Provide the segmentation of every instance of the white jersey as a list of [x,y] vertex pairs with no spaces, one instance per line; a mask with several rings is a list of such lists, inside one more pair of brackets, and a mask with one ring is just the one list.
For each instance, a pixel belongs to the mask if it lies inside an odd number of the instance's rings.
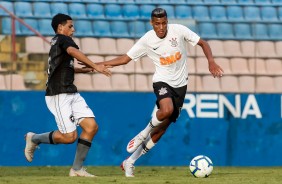
[[175,88],[180,87],[187,85],[188,77],[187,59],[186,42],[187,42],[195,46],[198,42],[200,38],[198,35],[186,27],[182,25],[176,24],[168,24],[168,30],[166,37],[162,39],[157,36],[154,30],[149,31],[142,37],[138,41],[127,53],[130,58],[136,61],[140,58],[146,55],[151,58],[155,65],[156,69],[153,78],[153,82],[164,82]]

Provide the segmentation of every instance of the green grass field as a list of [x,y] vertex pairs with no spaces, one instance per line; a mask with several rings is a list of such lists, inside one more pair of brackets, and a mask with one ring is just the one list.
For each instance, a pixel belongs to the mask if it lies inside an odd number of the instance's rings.
[[193,184],[202,184],[206,183],[211,184],[240,184],[244,183],[253,184],[282,184],[282,167],[215,167],[211,176],[207,178],[194,178],[189,172],[188,167],[136,167],[135,172],[135,178],[126,178],[120,168],[112,166],[114,167],[87,167],[87,171],[98,176],[97,178],[90,178],[68,177],[69,167],[0,167],[0,184],[43,184],[47,183],[74,184],[84,184],[93,183],[97,184],[112,183],[145,183],[151,183],[156,184],[160,183],[167,184],[182,184],[186,183]]

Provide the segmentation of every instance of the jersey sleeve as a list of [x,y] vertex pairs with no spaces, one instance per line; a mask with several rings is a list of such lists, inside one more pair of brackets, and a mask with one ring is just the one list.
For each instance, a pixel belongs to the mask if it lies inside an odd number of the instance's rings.
[[184,26],[180,25],[178,26],[180,26],[179,31],[181,31],[184,35],[184,40],[188,42],[192,45],[194,46],[199,42],[200,38],[196,33],[192,31],[188,28]]
[[75,42],[74,42],[72,38],[67,36],[63,36],[61,40],[61,45],[64,50],[68,50],[66,49],[71,46],[71,47],[75,47],[75,48],[79,49],[79,48]]
[[147,44],[146,37],[145,35],[139,39],[135,44],[127,53],[127,54],[132,60],[136,61],[140,58],[147,54]]

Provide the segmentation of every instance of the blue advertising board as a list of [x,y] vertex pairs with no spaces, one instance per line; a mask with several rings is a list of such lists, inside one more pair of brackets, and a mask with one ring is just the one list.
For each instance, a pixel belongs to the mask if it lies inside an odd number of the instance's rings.
[[[282,96],[278,94],[221,94],[213,93],[209,94],[193,93],[187,93],[181,113],[176,123],[171,125],[165,134],[152,150],[137,161],[135,165],[148,165],[181,166],[187,165],[194,156],[202,154],[209,156],[215,165],[220,166],[282,166],[282,114],[281,106]],[[30,131],[40,133],[51,131],[57,129],[53,116],[47,108],[45,103],[44,92],[32,91],[19,92],[15,91],[0,91],[0,166],[53,165],[71,165],[75,154],[76,144],[66,145],[40,145],[40,149],[36,150],[33,162],[29,163],[25,160],[23,152],[25,144],[24,137],[25,133]],[[83,92],[81,94],[95,114],[99,128],[98,135],[94,138],[91,149],[84,164],[97,166],[104,165],[118,165],[129,155],[126,151],[126,146],[129,140],[145,127],[149,121],[153,112],[157,110],[155,104],[155,97],[153,93],[131,92]]]

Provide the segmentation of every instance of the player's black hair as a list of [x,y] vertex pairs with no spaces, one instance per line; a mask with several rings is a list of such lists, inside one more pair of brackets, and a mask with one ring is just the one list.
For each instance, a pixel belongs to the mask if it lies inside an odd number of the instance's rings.
[[167,17],[167,14],[165,9],[159,8],[155,8],[151,13],[151,19],[153,19],[153,17],[160,18]]
[[56,34],[58,26],[60,24],[62,24],[63,25],[67,23],[67,20],[72,20],[72,18],[68,15],[60,13],[56,14],[52,19],[52,23],[51,24],[53,29]]

